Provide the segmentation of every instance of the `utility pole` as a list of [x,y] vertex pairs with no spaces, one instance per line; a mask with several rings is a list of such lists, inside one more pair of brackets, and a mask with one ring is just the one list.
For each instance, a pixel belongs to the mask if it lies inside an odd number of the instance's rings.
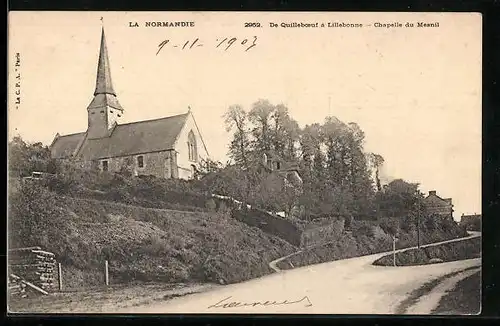
[[[420,201],[418,197],[417,198],[417,248],[420,249]],[[417,192],[417,197],[418,195],[418,190]]]

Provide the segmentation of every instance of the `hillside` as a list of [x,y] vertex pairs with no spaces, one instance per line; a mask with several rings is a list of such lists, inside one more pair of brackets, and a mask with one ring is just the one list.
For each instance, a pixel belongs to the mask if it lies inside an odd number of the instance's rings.
[[38,245],[56,254],[64,269],[64,283],[70,287],[89,286],[103,283],[103,263],[108,259],[111,284],[134,281],[155,281],[176,282],[193,281],[227,283],[237,282],[271,273],[268,263],[274,259],[295,251],[294,247],[285,241],[231,218],[228,212],[194,212],[147,208],[98,200],[67,197],[55,194],[43,188],[31,186],[22,186],[18,193],[11,195],[11,223],[16,223],[20,216],[31,215],[31,220],[39,223],[36,227],[21,223],[25,233],[34,236],[24,238],[10,237],[18,240],[13,246],[23,246]]
[[[383,219],[378,221],[354,221],[351,227],[352,231],[345,232],[344,223],[331,223],[331,230],[324,230],[322,235],[323,241],[317,241],[303,250],[299,253],[279,262],[277,265],[280,269],[289,269],[314,264],[372,254],[391,250],[393,245],[393,239],[388,228],[388,219]],[[435,219],[431,216],[425,218],[426,223],[420,226],[420,244],[428,244],[458,238],[466,236],[466,231],[451,220],[445,219]],[[416,230],[413,227],[406,230],[400,229],[396,246],[397,249],[412,247],[417,245],[418,238]],[[406,222],[400,221],[402,225]]]
[[[281,263],[280,268],[284,269],[389,250],[392,246],[392,233],[399,228],[398,248],[416,245],[415,219],[409,215],[400,219],[392,218],[368,220],[350,220],[340,216],[311,221],[274,217],[255,209],[238,209],[223,201],[214,201],[207,192],[197,188],[195,184],[180,180],[163,180],[152,178],[131,178],[114,174],[72,170],[46,182],[23,182],[9,188],[9,247],[39,246],[56,254],[63,266],[65,287],[76,287],[104,284],[104,261],[109,261],[110,283],[128,283],[132,281],[194,282],[215,282],[221,284],[239,282],[271,273],[268,263],[299,250],[299,246],[313,247]],[[465,231],[452,221],[424,216],[421,227],[421,243],[435,242],[464,236]]]

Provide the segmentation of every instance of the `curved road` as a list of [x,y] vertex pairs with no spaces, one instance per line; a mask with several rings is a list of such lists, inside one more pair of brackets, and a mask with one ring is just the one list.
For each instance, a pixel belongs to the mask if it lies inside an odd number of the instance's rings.
[[[482,264],[480,258],[429,265],[401,267],[372,266],[373,261],[391,252],[377,254],[319,264],[283,271],[241,283],[218,287],[206,292],[191,295],[152,305],[129,308],[121,312],[134,313],[240,313],[263,314],[283,313],[296,314],[393,314],[400,303],[413,291],[429,281],[451,273]],[[433,244],[429,246],[466,239],[462,238]],[[479,233],[475,233],[466,238],[477,237]]]

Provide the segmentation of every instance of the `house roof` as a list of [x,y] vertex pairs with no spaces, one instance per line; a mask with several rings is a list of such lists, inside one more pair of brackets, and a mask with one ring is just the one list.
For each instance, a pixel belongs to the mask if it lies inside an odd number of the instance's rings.
[[[143,153],[167,150],[173,149],[178,136],[186,122],[189,113],[182,114],[158,119],[116,125],[109,137],[97,139],[87,139],[78,151],[75,157],[87,160],[91,160],[112,157],[133,155]],[[51,151],[54,158],[65,158],[70,157],[84,137],[86,133],[79,133],[70,135],[57,137],[51,147]]]
[[452,202],[452,198],[443,198],[439,196],[434,192],[432,192],[424,199],[427,201],[436,201],[436,199],[443,202],[450,203]]
[[[272,150],[271,150],[264,151],[268,161],[275,162],[280,162],[280,167],[279,171],[284,171],[282,172],[291,171],[299,171],[299,168],[297,164],[293,162],[289,162],[284,160],[276,151]],[[266,168],[272,170],[267,166],[262,163],[264,162],[261,162]]]
[[466,219],[473,218],[481,218],[481,214],[470,214],[468,215],[462,215],[461,217]]

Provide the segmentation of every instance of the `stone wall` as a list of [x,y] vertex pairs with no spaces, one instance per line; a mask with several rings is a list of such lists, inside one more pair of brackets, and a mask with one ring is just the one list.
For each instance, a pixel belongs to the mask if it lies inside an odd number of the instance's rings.
[[342,218],[329,221],[322,225],[312,226],[304,230],[302,234],[301,241],[301,247],[307,247],[317,245],[333,240],[339,237],[343,234],[345,225],[345,220]]
[[[115,157],[103,159],[91,162],[87,161],[77,163],[80,167],[88,169],[102,169],[103,161],[108,161],[108,171],[115,172],[119,172],[123,168],[129,171],[135,176],[146,175],[153,175],[162,178],[179,178],[179,172],[177,166],[177,156],[175,151],[162,151],[160,152],[147,153],[129,156]],[[143,156],[143,168],[139,167],[138,162],[138,157]]]
[[216,209],[220,211],[230,210],[232,217],[250,226],[258,228],[267,233],[278,237],[286,241],[295,246],[299,246],[301,239],[301,231],[295,224],[290,221],[271,214],[260,209],[253,208],[249,205],[224,196],[213,196],[206,204],[206,208]]
[[9,290],[10,294],[17,294],[24,296],[27,294],[26,287],[22,285],[28,282],[42,290],[49,292],[55,289],[54,281],[57,281],[56,264],[55,256],[53,253],[44,251],[39,247],[28,247],[30,248],[9,249],[8,256]]
[[244,209],[233,209],[232,216],[236,219],[250,226],[256,227],[269,234],[277,236],[293,245],[298,246],[300,245],[301,236],[300,230],[292,223],[285,219],[273,216],[265,212],[258,209]]

